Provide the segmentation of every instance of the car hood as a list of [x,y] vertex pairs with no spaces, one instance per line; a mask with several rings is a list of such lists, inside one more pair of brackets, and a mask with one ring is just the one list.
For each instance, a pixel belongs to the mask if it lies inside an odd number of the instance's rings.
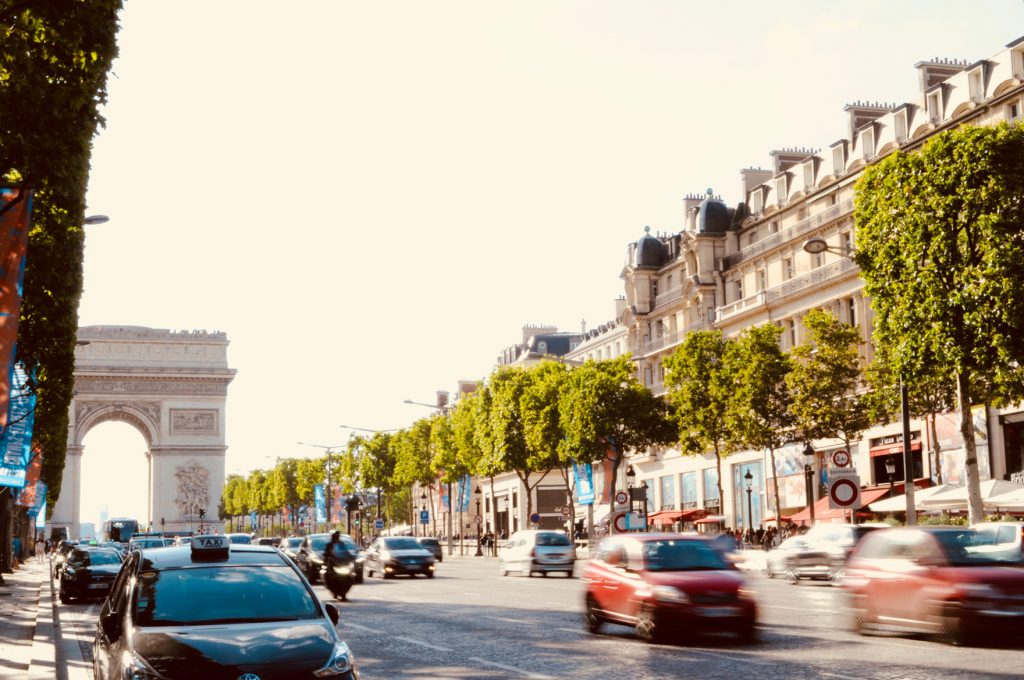
[[289,677],[318,670],[327,663],[333,650],[336,638],[327,619],[249,624],[232,624],[191,627],[135,627],[134,632],[134,645],[136,652],[159,673],[170,678],[228,677],[235,678],[245,673],[254,673],[264,680]]
[[744,578],[738,573],[731,570],[696,570],[692,571],[650,571],[644,572],[643,579],[653,586],[665,585],[678,588],[689,594],[707,591],[720,591],[728,593],[733,593],[744,584]]

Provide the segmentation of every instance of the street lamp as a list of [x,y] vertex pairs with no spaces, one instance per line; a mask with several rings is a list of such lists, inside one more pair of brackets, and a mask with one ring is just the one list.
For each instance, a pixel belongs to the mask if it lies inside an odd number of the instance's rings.
[[747,481],[746,491],[748,498],[748,531],[752,531],[753,526],[752,505],[752,484],[753,476],[748,468],[743,478]]
[[[452,489],[452,483],[450,480],[447,484],[448,507],[447,518],[447,535],[448,553],[450,557],[454,554],[454,546],[452,538],[453,532]],[[429,408],[435,409],[443,415],[448,415],[450,407],[447,401],[447,393],[438,392],[438,403],[432,404],[405,399],[402,403],[423,406]],[[445,394],[444,399],[442,402],[442,394]]]
[[813,491],[814,487],[814,469],[813,464],[815,456],[815,450],[808,441],[803,450],[803,454],[805,457],[805,484],[806,494],[809,512],[809,522],[812,526],[815,520],[814,513],[815,500]]
[[331,506],[332,502],[331,493],[331,488],[332,484],[331,473],[332,462],[331,458],[332,450],[340,448],[342,445],[329,446],[309,443],[297,442],[300,445],[324,449],[326,452],[327,461],[326,470],[326,480],[327,480],[325,497],[326,503],[326,520],[328,527],[331,523]]
[[[908,526],[916,524],[916,509],[914,497],[913,472],[914,469],[910,439],[910,419],[907,389],[901,374],[899,380],[903,442],[903,452],[905,475],[905,490],[907,521]],[[852,260],[857,253],[854,249],[846,246],[834,247],[827,244],[824,239],[816,237],[806,240],[802,245],[802,249],[811,254],[818,254],[826,251],[834,253]]]
[[[426,504],[427,496],[425,491],[421,491],[421,497],[420,495],[421,505],[422,511],[426,512]],[[422,524],[421,531],[422,535],[426,536],[426,524]]]
[[885,462],[885,467],[888,478],[890,490],[889,498],[894,495],[894,477],[896,470],[896,463],[894,457],[891,455],[886,457]]
[[477,546],[475,556],[478,557],[482,557],[483,555],[481,544],[481,524],[482,526],[481,517],[481,489],[478,484],[474,492],[476,499],[476,513],[477,535]]

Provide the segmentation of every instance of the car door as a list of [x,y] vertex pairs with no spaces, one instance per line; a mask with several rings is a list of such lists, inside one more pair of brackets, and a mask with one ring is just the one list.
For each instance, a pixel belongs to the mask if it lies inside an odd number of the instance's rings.
[[122,639],[129,608],[132,577],[137,567],[139,555],[134,553],[124,563],[112,585],[111,590],[101,608],[97,623],[97,630],[93,644],[93,667],[96,680],[106,680],[110,678],[119,678],[118,664],[123,648]]
[[380,557],[381,540],[378,538],[372,541],[366,551],[366,570],[378,573],[382,572],[382,568]]

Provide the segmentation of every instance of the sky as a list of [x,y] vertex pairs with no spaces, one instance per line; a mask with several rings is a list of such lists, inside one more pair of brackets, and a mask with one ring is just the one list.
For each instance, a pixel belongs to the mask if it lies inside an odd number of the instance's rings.
[[[847,134],[844,105],[858,100],[900,103],[918,99],[917,62],[939,57],[976,61],[993,55],[1024,34],[1024,0],[857,0],[746,2],[541,0],[396,2],[128,0],[121,17],[120,55],[109,78],[105,128],[95,138],[87,202],[89,214],[109,214],[109,223],[87,229],[80,325],[128,325],[227,332],[229,365],[238,372],[228,391],[226,427],[228,473],[270,467],[277,456],[314,456],[322,452],[296,443],[344,444],[352,426],[369,429],[403,428],[431,411],[402,401],[434,402],[434,392],[488,376],[501,349],[520,341],[523,324],[551,324],[570,332],[612,320],[627,245],[649,225],[655,233],[681,230],[683,196],[712,189],[731,205],[740,200],[740,168],[770,166],[770,151],[790,147],[824,148]],[[145,442],[129,425],[106,423],[87,435],[83,471],[83,520],[104,506],[103,472],[114,465],[133,483],[110,513],[145,516]]]

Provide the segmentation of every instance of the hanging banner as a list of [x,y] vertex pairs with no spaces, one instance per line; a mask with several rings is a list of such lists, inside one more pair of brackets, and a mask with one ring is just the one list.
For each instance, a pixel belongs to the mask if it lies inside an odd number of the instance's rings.
[[32,192],[26,187],[0,187],[0,438],[4,435],[10,420],[8,411],[11,398],[12,380],[21,301],[24,270],[32,203]]
[[36,517],[35,528],[38,529],[44,529],[46,520],[46,509],[47,505],[45,501],[45,493],[43,494],[44,500],[39,512]]
[[470,503],[471,489],[471,478],[468,474],[459,480],[459,490],[457,498],[457,509],[462,512],[468,511]]
[[438,481],[439,491],[438,490],[439,500],[440,512],[447,513],[450,511],[450,499],[448,493],[449,486],[451,485]]
[[41,472],[42,456],[38,451],[33,453],[33,457],[27,468],[25,486],[20,489],[15,498],[15,504],[24,507],[32,508],[36,505],[37,482],[39,482]]
[[250,526],[252,530],[256,529],[258,521],[258,516],[256,510],[252,510],[250,514]]
[[326,522],[326,503],[324,485],[322,484],[317,484],[314,488],[315,512],[316,522],[321,523]]
[[47,485],[42,482],[37,482],[32,485],[33,493],[32,492],[33,502],[26,512],[29,517],[37,516],[42,510],[45,504]]
[[8,486],[21,489],[26,483],[26,468],[31,456],[31,444],[36,398],[34,391],[29,384],[29,378],[19,361],[11,375],[13,389],[9,392],[7,417],[7,426],[0,437],[0,451],[3,455],[0,465],[0,486]]
[[589,505],[594,503],[595,497],[591,467],[589,463],[581,465],[575,462],[573,464],[575,480],[575,487],[577,502],[583,505]]

